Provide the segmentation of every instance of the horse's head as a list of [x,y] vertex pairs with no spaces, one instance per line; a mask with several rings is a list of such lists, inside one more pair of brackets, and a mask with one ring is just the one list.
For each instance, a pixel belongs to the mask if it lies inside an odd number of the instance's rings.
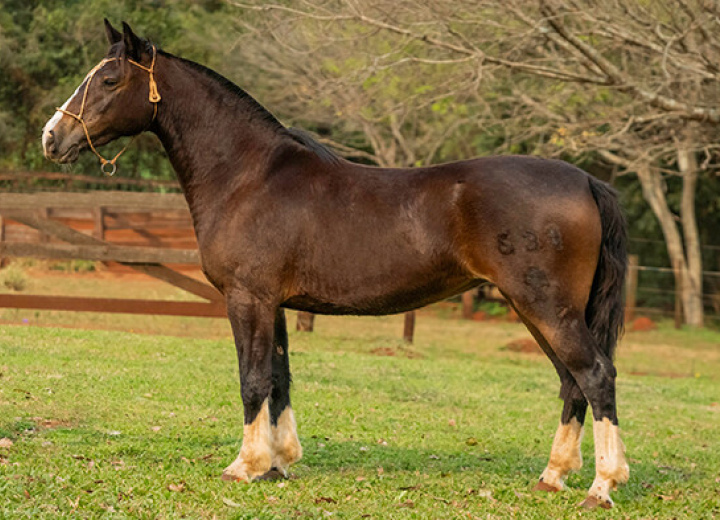
[[[153,77],[156,49],[145,40],[138,38],[124,21],[122,34],[105,19],[105,28],[110,47],[105,59],[89,72],[85,79],[71,96],[45,125],[42,136],[43,151],[47,159],[63,163],[75,162],[81,150],[106,144],[122,136],[135,135],[147,128],[153,120],[159,99]],[[115,163],[101,159],[104,163]]]

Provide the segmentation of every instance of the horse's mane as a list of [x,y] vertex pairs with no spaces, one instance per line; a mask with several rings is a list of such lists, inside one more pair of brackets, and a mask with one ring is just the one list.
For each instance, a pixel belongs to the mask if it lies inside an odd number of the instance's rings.
[[231,81],[215,71],[198,63],[169,53],[158,49],[158,54],[177,60],[208,77],[221,86],[228,94],[239,98],[243,100],[246,107],[276,129],[284,129],[283,125],[276,119],[274,115],[267,110],[248,93]]
[[318,142],[308,133],[300,129],[284,127],[273,114],[266,109],[249,94],[244,90],[231,81],[215,71],[198,63],[179,57],[158,49],[158,54],[177,60],[208,77],[221,86],[229,95],[238,97],[243,100],[246,107],[276,130],[285,134],[295,142],[312,152],[325,162],[335,163],[340,161],[341,157],[328,147]]
[[289,127],[284,130],[292,139],[317,155],[323,162],[338,163],[342,158],[334,152],[334,151],[325,145],[315,140],[307,131],[295,128]]

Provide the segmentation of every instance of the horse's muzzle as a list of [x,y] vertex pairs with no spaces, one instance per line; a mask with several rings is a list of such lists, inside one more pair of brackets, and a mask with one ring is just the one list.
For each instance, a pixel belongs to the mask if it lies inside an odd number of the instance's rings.
[[42,140],[44,156],[48,159],[58,163],[71,163],[76,161],[79,155],[80,148],[78,143],[73,143],[68,146],[64,146],[64,143],[56,135],[55,130],[51,129],[43,132]]

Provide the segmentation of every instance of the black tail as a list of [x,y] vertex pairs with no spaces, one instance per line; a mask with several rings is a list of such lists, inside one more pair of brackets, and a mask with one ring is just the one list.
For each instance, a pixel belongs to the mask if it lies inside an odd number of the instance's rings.
[[585,314],[588,327],[599,346],[612,359],[618,338],[624,327],[624,313],[622,297],[622,291],[627,269],[627,234],[626,223],[619,204],[616,192],[609,185],[589,176],[589,185],[600,214],[602,226],[602,238],[599,258],[588,303]]

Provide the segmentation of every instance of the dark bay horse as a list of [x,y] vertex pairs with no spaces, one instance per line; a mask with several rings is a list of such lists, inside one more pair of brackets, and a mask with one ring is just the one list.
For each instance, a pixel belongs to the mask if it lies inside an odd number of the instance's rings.
[[488,157],[423,168],[385,169],[349,163],[300,132],[286,128],[241,89],[208,68],[161,51],[133,33],[126,23],[119,33],[106,21],[110,51],[44,128],[42,140],[46,157],[59,162],[73,162],[81,151],[148,130],[158,135],[178,176],[192,215],[205,274],[225,297],[239,360],[245,432],[239,456],[223,473],[225,479],[246,481],[283,475],[302,454],[290,401],[290,377],[284,308],[329,314],[379,315],[406,311],[455,295],[488,280],[497,285],[549,357],[559,375],[564,406],[548,464],[536,488],[549,491],[562,490],[566,474],[581,467],[580,441],[588,403],[592,406],[597,474],[584,505],[610,507],[610,490],[627,480],[629,472],[617,426],[613,353],[622,324],[621,288],[626,268],[626,231],[616,196],[608,186],[568,163],[529,157]]

